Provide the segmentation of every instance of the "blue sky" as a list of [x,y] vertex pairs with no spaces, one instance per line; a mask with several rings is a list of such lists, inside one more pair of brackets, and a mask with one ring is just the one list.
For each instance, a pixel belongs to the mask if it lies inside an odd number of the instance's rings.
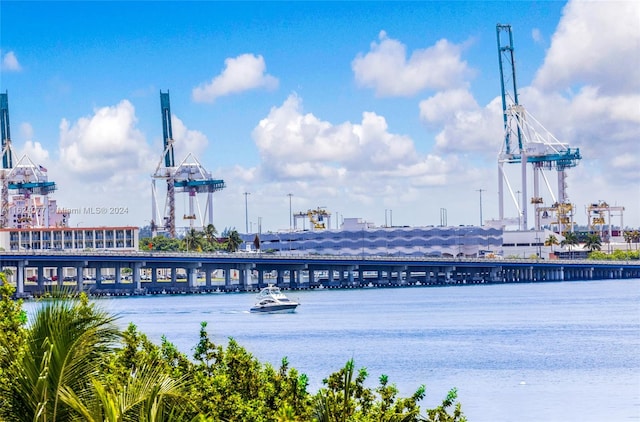
[[[360,217],[381,226],[387,209],[392,211],[394,225],[439,225],[441,208],[447,208],[448,225],[479,224],[479,190],[483,189],[483,218],[497,218],[497,156],[503,142],[496,32],[496,23],[512,24],[521,103],[559,139],[582,151],[583,161],[568,173],[568,196],[576,208],[575,221],[586,224],[585,205],[602,200],[625,207],[624,225],[640,227],[640,180],[638,140],[640,125],[640,6],[631,2],[45,2],[0,2],[0,90],[9,94],[12,141],[17,160],[24,154],[47,167],[58,188],[55,197],[62,207],[127,207],[128,214],[103,217],[75,215],[71,225],[121,224],[146,225],[151,218],[151,176],[160,158],[162,133],[159,92],[170,90],[177,161],[191,151],[215,178],[224,179],[228,188],[215,194],[215,226],[245,228],[245,192],[250,192],[248,214],[254,232],[260,219],[263,231],[289,228],[289,192],[294,212],[323,207],[340,218]],[[178,215],[182,217],[187,198],[177,197]],[[507,214],[516,214],[515,206],[507,204]]]

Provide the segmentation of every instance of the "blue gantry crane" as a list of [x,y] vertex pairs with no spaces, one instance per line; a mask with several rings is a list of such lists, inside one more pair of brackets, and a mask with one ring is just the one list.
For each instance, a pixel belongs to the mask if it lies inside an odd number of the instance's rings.
[[[189,207],[183,218],[189,221],[189,225],[192,229],[196,220],[195,206],[199,206],[197,199],[197,193],[207,193],[207,203],[204,213],[200,220],[203,226],[206,219],[209,224],[213,224],[213,193],[225,188],[225,182],[220,179],[213,179],[210,174],[190,152],[177,166],[174,160],[173,137],[171,119],[169,92],[163,93],[161,90],[160,95],[163,130],[163,153],[160,161],[152,178],[152,214],[151,227],[154,237],[159,231],[165,232],[171,237],[176,237],[175,193],[189,193]],[[163,215],[158,214],[156,179],[166,180],[167,188],[167,195]],[[162,227],[157,223],[162,221]]]
[[28,226],[50,227],[48,195],[56,190],[56,183],[48,180],[47,171],[44,167],[35,164],[25,155],[14,165],[10,131],[8,96],[8,92],[0,93],[0,134],[2,138],[2,155],[1,186],[2,192],[0,196],[1,203],[0,208],[0,227],[7,227],[11,225],[8,220],[9,210],[9,192],[13,191],[24,197],[28,202],[33,195],[44,196],[44,204],[40,213],[36,207],[28,207],[30,216],[20,212],[20,218],[28,221]]
[[[499,217],[503,227],[516,221],[520,230],[526,230],[528,226],[527,210],[529,202],[534,205],[536,217],[535,229],[539,231],[543,223],[558,224],[558,232],[563,232],[572,227],[573,206],[569,202],[566,190],[566,169],[576,166],[581,158],[579,148],[571,148],[557,139],[520,104],[518,96],[513,38],[511,25],[497,24],[496,28],[499,62],[504,128],[504,140],[498,159],[499,181],[498,189],[499,199]],[[519,163],[521,167],[521,203],[514,193],[504,170],[504,163],[509,164]],[[517,220],[504,218],[504,186],[506,182],[511,197],[518,212]],[[557,198],[556,198],[543,170],[557,170]],[[550,206],[544,206],[544,200],[539,193],[540,177],[544,180],[552,199]],[[529,199],[527,192],[527,164],[533,166],[533,196]]]

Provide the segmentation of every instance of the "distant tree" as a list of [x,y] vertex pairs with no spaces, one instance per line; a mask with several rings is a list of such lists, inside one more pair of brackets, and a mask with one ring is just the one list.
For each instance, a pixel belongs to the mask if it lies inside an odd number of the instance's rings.
[[198,251],[202,252],[203,245],[205,241],[204,233],[193,228],[190,228],[185,235],[182,240],[183,249],[189,252]]
[[623,236],[625,241],[628,245],[627,250],[631,249],[630,247],[631,243],[635,243],[636,245],[635,249],[637,250],[638,249],[638,245],[637,245],[640,241],[640,231],[636,230],[626,230],[623,232]]
[[589,234],[586,236],[585,243],[585,247],[589,249],[589,251],[593,252],[594,251],[598,251],[601,249],[601,245],[602,243],[599,235],[594,233],[595,234]]
[[144,238],[140,240],[140,250],[149,251],[156,251],[173,252],[181,250],[182,244],[181,240],[158,235],[158,236],[151,238]]
[[560,244],[562,247],[566,246],[569,248],[569,252],[573,250],[571,249],[579,243],[577,235],[573,232],[565,232],[564,237]]
[[218,233],[217,230],[213,224],[209,224],[204,227],[203,233],[206,241],[206,250],[213,250],[217,249],[217,237]]
[[230,231],[227,237],[227,251],[232,252],[236,252],[239,248],[243,241],[240,236],[236,229]]
[[638,250],[638,243],[640,243],[640,231],[638,230],[634,230],[631,235],[632,243],[635,243],[636,245],[635,249]]
[[545,246],[550,246],[553,255],[554,249],[553,247],[558,245],[560,244],[556,236],[552,234],[548,236],[544,243]]
[[611,260],[613,259],[612,255],[606,253],[598,250],[597,251],[593,251],[588,254],[588,259],[595,260]]

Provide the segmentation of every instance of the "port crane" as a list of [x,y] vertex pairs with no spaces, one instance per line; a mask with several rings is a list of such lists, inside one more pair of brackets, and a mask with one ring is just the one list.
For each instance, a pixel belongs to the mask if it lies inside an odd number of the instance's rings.
[[330,228],[331,213],[325,210],[324,207],[319,207],[315,209],[310,209],[305,212],[302,211],[294,214],[294,230],[297,230],[297,220],[301,218],[303,221],[308,218],[311,230],[322,230]]
[[[519,230],[528,230],[528,203],[533,204],[535,212],[535,229],[540,230],[543,224],[557,225],[557,231],[561,233],[573,228],[573,206],[569,201],[567,193],[566,170],[576,166],[581,158],[579,149],[570,147],[556,138],[519,103],[516,79],[516,72],[513,39],[511,25],[496,24],[504,129],[504,140],[498,159],[498,173],[499,219],[502,227],[517,222]],[[504,168],[504,164],[521,164],[521,202],[514,194]],[[504,210],[505,183],[518,213],[518,219],[505,219]],[[550,184],[543,170],[557,170],[557,199],[554,194]],[[542,177],[552,198],[552,205],[545,207],[540,191],[540,181]],[[529,199],[527,191],[527,164],[533,166],[533,196]]]
[[596,203],[592,203],[586,207],[586,211],[588,220],[588,224],[587,228],[589,232],[597,231],[600,233],[600,237],[604,240],[612,239],[613,235],[613,231],[612,218],[619,218],[619,226],[622,230],[624,226],[623,219],[623,215],[625,208],[621,206],[613,206],[604,201],[601,200]]
[[[190,152],[177,166],[174,157],[174,153],[169,92],[164,93],[160,90],[160,97],[163,133],[163,152],[152,178],[152,212],[151,227],[152,235],[156,236],[158,232],[166,232],[171,239],[176,237],[176,214],[175,193],[187,193],[189,199],[188,211],[184,214],[183,219],[189,221],[189,225],[192,229],[196,220],[195,206],[199,206],[197,199],[197,193],[207,193],[207,204],[203,215],[208,219],[208,224],[213,224],[213,193],[225,188],[225,181],[218,179],[213,179],[210,174]],[[164,180],[166,184],[166,197],[164,212],[160,215],[157,199],[159,195],[156,184],[156,180]],[[203,225],[205,218],[201,218]]]
[[[26,154],[14,164],[10,130],[8,98],[8,92],[0,93],[0,133],[2,140],[2,167],[0,175],[1,182],[0,207],[0,228],[8,227],[12,224],[8,221],[9,211],[9,192],[13,191],[21,196],[21,201],[31,210],[30,215],[19,213],[16,217],[17,223],[28,223],[32,226],[39,227],[50,227],[49,202],[48,195],[56,190],[56,183],[48,180],[47,169],[40,165],[36,165]],[[43,196],[44,207],[33,207],[32,196]],[[68,224],[68,214],[61,216],[65,226]]]
[[2,184],[0,198],[1,202],[0,209],[0,228],[6,228],[9,202],[8,195],[8,173],[12,166],[12,156],[10,130],[8,102],[8,92],[0,93],[0,133],[2,145],[2,171],[0,175]]

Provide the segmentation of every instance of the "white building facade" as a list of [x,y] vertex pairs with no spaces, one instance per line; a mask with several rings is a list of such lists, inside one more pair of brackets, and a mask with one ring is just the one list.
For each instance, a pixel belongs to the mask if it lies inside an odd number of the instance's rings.
[[16,228],[0,229],[0,247],[7,251],[31,251],[62,250],[71,251],[75,250],[116,251],[137,251],[139,247],[139,228],[131,226],[121,227],[80,227],[76,228],[62,227]]

